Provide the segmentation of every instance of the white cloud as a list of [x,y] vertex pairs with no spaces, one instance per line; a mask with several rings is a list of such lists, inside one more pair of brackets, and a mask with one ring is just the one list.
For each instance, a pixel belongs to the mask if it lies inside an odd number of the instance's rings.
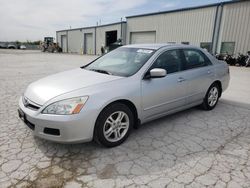
[[[25,41],[26,40],[37,40],[41,39],[45,36],[55,36],[55,31],[60,29],[79,27],[91,25],[95,25],[100,18],[104,24],[105,22],[105,16],[110,18],[113,15],[118,16],[123,16],[123,12],[141,5],[145,4],[147,0],[76,0],[7,0],[9,1],[0,0],[0,41],[17,40]],[[118,21],[121,17],[113,18],[113,19]]]
[[173,1],[175,2],[171,2],[165,3],[163,4],[163,8],[169,9],[177,6],[179,3],[178,1]]

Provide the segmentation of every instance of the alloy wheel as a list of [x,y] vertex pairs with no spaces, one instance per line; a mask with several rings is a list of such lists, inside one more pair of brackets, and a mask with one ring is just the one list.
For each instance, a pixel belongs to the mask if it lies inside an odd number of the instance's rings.
[[208,103],[210,107],[213,107],[217,102],[219,94],[218,88],[216,87],[212,87],[210,91],[209,90],[208,99]]
[[106,120],[103,129],[104,137],[110,142],[116,142],[122,139],[126,134],[129,129],[129,118],[127,114],[125,112],[121,111],[119,111],[112,113]]

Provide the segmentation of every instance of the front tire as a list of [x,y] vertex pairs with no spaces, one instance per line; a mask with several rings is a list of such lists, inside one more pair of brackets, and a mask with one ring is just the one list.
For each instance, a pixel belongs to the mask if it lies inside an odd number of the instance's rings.
[[125,104],[119,103],[114,103],[105,108],[100,114],[97,119],[95,127],[94,135],[94,139],[97,143],[102,145],[106,147],[114,147],[119,145],[125,141],[129,135],[134,122],[134,118],[133,114],[129,108]]
[[208,90],[202,104],[202,108],[205,110],[209,110],[207,111],[214,109],[217,104],[221,93],[219,92],[221,92],[219,87],[218,84],[215,83],[211,85]]

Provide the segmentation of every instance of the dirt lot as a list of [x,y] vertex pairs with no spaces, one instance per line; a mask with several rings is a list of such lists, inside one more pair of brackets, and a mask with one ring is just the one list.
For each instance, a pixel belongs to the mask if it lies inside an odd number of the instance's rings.
[[63,145],[50,142],[33,137],[31,132],[17,116],[18,100],[29,83],[50,74],[77,67],[96,57],[64,54],[50,54],[33,51],[0,50],[0,163],[0,187],[66,187],[166,187],[241,187],[250,187],[250,86],[250,68],[231,67],[231,75],[232,79],[229,88],[223,96],[217,107],[212,111],[206,112],[195,108],[178,113],[144,125],[139,129],[134,131],[123,145],[110,149],[103,148],[94,143],[89,143],[73,145]]

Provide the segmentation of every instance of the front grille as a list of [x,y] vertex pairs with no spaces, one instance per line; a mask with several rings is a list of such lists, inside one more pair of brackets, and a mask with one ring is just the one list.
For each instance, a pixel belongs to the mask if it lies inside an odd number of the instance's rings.
[[29,104],[25,107],[32,109],[32,110],[36,110],[36,111],[40,109],[41,108],[32,104]]
[[33,102],[27,98],[25,97],[23,97],[23,103],[25,107],[35,111],[39,110],[41,106]]

